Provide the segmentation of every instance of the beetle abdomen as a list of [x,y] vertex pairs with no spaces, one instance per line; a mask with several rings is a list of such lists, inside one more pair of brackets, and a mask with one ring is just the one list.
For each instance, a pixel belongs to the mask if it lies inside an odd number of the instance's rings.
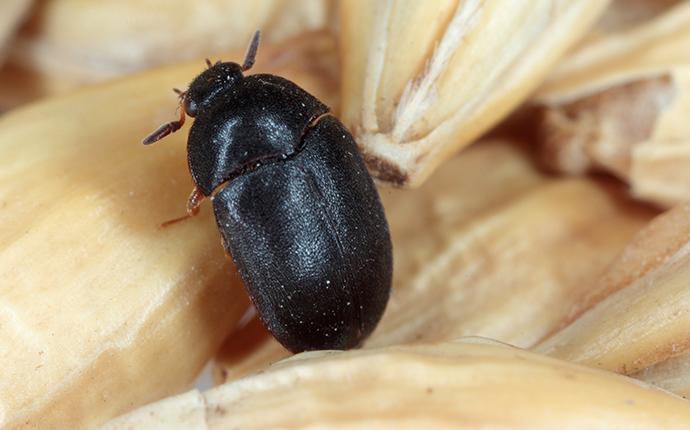
[[374,329],[384,310],[388,299],[392,273],[391,245],[387,223],[374,185],[348,131],[334,117],[323,118],[305,134],[301,150],[292,157],[262,166],[231,181],[214,198],[213,205],[216,219],[227,250],[231,254],[262,320],[277,339],[287,348],[294,352],[317,349],[348,349],[359,345]]

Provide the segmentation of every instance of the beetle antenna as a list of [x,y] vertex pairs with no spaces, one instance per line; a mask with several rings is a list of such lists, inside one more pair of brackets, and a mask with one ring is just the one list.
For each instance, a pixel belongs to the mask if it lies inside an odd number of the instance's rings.
[[260,31],[257,30],[254,34],[251,41],[244,60],[242,67],[242,71],[246,71],[250,69],[254,64],[257,53],[260,40]]
[[206,64],[208,68],[211,68],[212,67],[212,63],[210,59],[206,58],[205,61]]

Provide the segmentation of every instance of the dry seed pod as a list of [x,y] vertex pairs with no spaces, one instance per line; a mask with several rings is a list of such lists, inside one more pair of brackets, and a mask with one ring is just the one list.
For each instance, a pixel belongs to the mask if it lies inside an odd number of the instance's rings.
[[[690,408],[686,401],[676,396],[624,377],[572,364],[485,340],[465,339],[452,343],[393,347],[345,352],[323,352],[302,354],[278,364],[265,372],[201,393],[194,391],[147,406],[108,423],[102,430],[173,428],[231,429],[298,428],[378,429],[383,428],[409,429],[428,428],[442,429],[485,428],[536,429],[564,428],[568,429],[603,428],[685,429],[690,421]],[[295,413],[295,405],[299,405],[299,413]]]
[[[624,200],[624,190],[605,183],[588,180],[554,180],[543,177],[518,147],[505,141],[480,142],[448,162],[418,190],[383,190],[382,198],[389,221],[394,248],[394,285],[387,312],[366,346],[383,346],[410,342],[451,340],[464,335],[482,335],[527,348],[562,325],[574,306],[586,297],[591,286],[630,239],[652,216],[653,212]],[[219,357],[218,380],[225,381],[256,371],[288,353],[263,335],[260,326],[250,325],[237,335],[230,338]]]
[[421,2],[400,0],[354,0],[341,3],[341,28],[343,120],[354,133],[372,170],[380,179],[398,185],[419,186],[440,163],[499,121],[524,99],[542,80],[561,55],[585,33],[607,4],[607,0],[585,0],[574,2],[549,0],[525,1],[438,0]]
[[32,3],[32,0],[4,0],[2,4],[0,4],[0,65],[3,62],[8,44],[10,43],[15,32],[29,10]]
[[[0,243],[4,244],[0,257],[0,365],[4,372],[0,382],[0,427],[90,428],[133,407],[186,389],[249,305],[238,276],[229,267],[209,208],[203,208],[200,217],[162,229],[160,223],[184,213],[185,199],[192,185],[186,164],[185,132],[177,133],[163,145],[154,149],[142,147],[140,141],[151,129],[174,115],[177,98],[170,88],[182,87],[206,66],[201,60],[94,88],[11,112],[0,118],[0,226]],[[255,70],[284,75],[331,103],[335,83],[320,65],[326,60],[334,61],[333,44],[329,38],[313,37],[282,46],[264,46]],[[242,58],[242,51],[227,58]]]
[[664,206],[671,206],[690,197],[690,155],[690,131],[686,125],[690,112],[690,24],[690,2],[680,2],[655,18],[619,32],[614,31],[592,39],[562,62],[536,97],[535,103],[541,107],[539,122],[543,157],[547,164],[558,170],[571,173],[580,173],[594,169],[609,171],[629,182],[635,195]]
[[[682,354],[690,353],[690,284],[690,204],[685,204],[659,217],[643,230],[622,254],[581,306],[592,306],[571,324],[551,336],[535,348],[534,350],[562,359],[627,374],[644,375],[643,369],[657,365]],[[687,379],[677,360],[663,367],[674,367],[679,373],[677,379]],[[574,314],[581,313],[582,309],[576,310]],[[666,380],[673,379],[666,373]],[[665,387],[674,388],[670,383]]]
[[[186,59],[217,55],[232,49],[243,49],[253,33],[258,29],[262,30],[264,42],[276,41],[305,31],[325,27],[330,5],[326,0],[210,0],[202,2],[192,2],[185,0],[102,0],[95,2],[85,2],[81,0],[49,0],[41,3],[28,24],[18,35],[10,60],[12,68],[21,72],[6,72],[0,79],[6,81],[0,93],[23,84],[24,98],[65,90],[84,83],[98,81],[156,66]],[[12,91],[11,98],[3,97],[0,102],[6,106],[23,101],[17,91]],[[31,75],[31,80],[21,79],[25,74]]]

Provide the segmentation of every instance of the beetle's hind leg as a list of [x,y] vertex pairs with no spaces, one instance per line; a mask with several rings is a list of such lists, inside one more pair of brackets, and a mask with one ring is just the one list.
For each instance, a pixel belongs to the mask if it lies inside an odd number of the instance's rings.
[[205,198],[205,197],[197,187],[194,187],[188,199],[187,204],[187,212],[184,216],[166,221],[160,225],[161,227],[165,227],[187,219],[191,218],[195,216],[199,213],[199,209],[200,205]]

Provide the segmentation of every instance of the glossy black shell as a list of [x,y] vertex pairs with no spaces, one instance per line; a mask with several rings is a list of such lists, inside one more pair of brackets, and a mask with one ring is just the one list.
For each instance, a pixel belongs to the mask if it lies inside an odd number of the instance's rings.
[[328,111],[327,107],[308,93],[286,79],[274,75],[256,74],[244,78],[221,95],[216,96],[212,104],[199,113],[190,131],[188,142],[188,158],[190,171],[196,184],[205,195],[210,195],[213,190],[221,184],[260,164],[278,160],[296,152],[311,121]]
[[213,193],[213,209],[225,248],[232,257],[261,319],[276,339],[293,352],[321,349],[346,349],[358,346],[375,328],[383,313],[389,297],[392,273],[392,253],[388,227],[375,186],[348,130],[334,117],[326,115],[327,107],[290,81],[271,75],[252,75],[242,79],[198,113],[188,140],[189,167],[196,185],[206,195]]

